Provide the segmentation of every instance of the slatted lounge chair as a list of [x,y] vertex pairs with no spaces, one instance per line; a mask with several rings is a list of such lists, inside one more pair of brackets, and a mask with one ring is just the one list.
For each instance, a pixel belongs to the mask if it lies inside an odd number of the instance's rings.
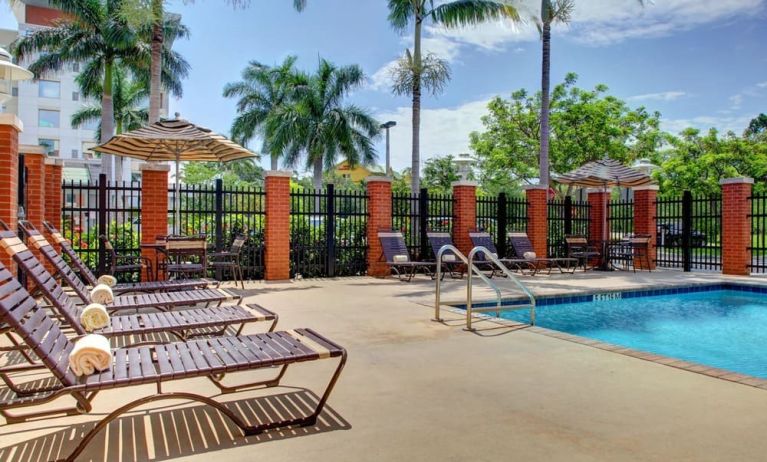
[[[195,290],[138,294],[126,294],[115,296],[113,302],[106,307],[110,313],[126,310],[135,310],[141,308],[153,308],[163,311],[167,311],[179,306],[191,306],[199,304],[220,304],[226,301],[233,301],[238,305],[243,297],[234,295],[220,288],[196,289]],[[84,305],[92,303],[89,290],[81,280],[46,240],[39,234],[28,234],[31,245],[42,253],[45,258],[53,265],[62,281],[72,288],[75,294]],[[0,231],[0,243],[17,238],[14,231]],[[8,228],[4,223],[0,223],[0,227]],[[3,245],[8,251],[9,246]]]
[[587,267],[589,260],[601,258],[601,252],[594,246],[590,244],[586,236],[571,235],[569,236],[565,236],[565,242],[567,247],[568,257],[578,259],[578,266],[582,266],[584,271],[590,269]]
[[[174,335],[182,340],[204,335],[224,335],[230,326],[237,328],[236,335],[240,334],[246,323],[265,321],[271,321],[269,332],[273,330],[278,320],[278,315],[256,304],[249,304],[247,309],[237,305],[230,305],[195,309],[179,310],[171,312],[155,312],[116,316],[110,316],[110,326],[93,332],[109,337],[133,335],[144,335],[152,333],[163,332]],[[33,282],[63,321],[73,329],[78,336],[88,334],[80,322],[83,307],[75,305],[71,299],[42,264],[22,242],[19,238],[7,239],[3,237],[2,245],[7,248],[11,248],[13,252],[12,256],[18,267]]]
[[526,255],[535,254],[533,246],[526,233],[514,232],[509,232],[507,235],[508,239],[514,250],[516,257],[528,260],[538,268],[538,272],[542,269],[547,269],[550,275],[552,268],[556,267],[561,273],[573,273],[578,265],[578,259],[568,257],[560,258],[548,258],[535,256],[530,258],[524,256]]
[[433,278],[436,266],[435,262],[412,261],[402,233],[398,231],[378,231],[378,237],[384,250],[382,256],[391,269],[401,280],[406,277],[407,283],[411,281],[417,271],[421,270]]
[[[464,271],[464,265],[461,260],[457,257],[453,251],[446,251],[443,255],[443,259],[442,264],[444,269],[447,269],[452,278],[462,278]],[[448,245],[454,246],[451,234],[450,233],[442,232],[427,232],[427,237],[435,257],[435,261],[440,250],[443,246]]]
[[[218,287],[219,282],[209,279],[185,279],[181,280],[149,281],[132,283],[120,283],[112,288],[115,294],[132,293],[141,293],[162,292],[178,290],[203,289],[211,286]],[[66,256],[73,268],[85,281],[89,285],[94,287],[97,283],[97,278],[90,269],[56,228],[48,222],[43,222],[44,227],[56,244],[60,246],[62,254]],[[29,221],[19,221],[27,235],[41,235]]]
[[[535,265],[525,259],[507,258],[498,256],[499,261],[508,269],[514,271],[518,271],[524,275],[526,270],[531,274],[535,273],[537,269]],[[492,237],[488,232],[474,231],[469,233],[473,247],[483,246],[492,253],[499,255]],[[495,265],[488,261],[483,253],[478,253],[475,258],[474,263],[480,270],[486,271],[490,271],[490,277],[493,277],[496,273],[501,274],[499,269]]]
[[[0,322],[9,325],[39,359],[41,363],[6,366],[0,372],[0,377],[10,390],[0,402],[0,413],[9,424],[56,415],[73,415],[91,412],[93,399],[102,391],[117,390],[136,385],[155,384],[156,391],[117,408],[100,420],[96,426],[84,435],[77,435],[77,445],[65,460],[74,460],[98,433],[119,416],[141,405],[160,400],[196,401],[213,407],[240,428],[244,435],[254,435],[273,428],[300,425],[313,425],[322,411],[348,357],[345,349],[310,329],[303,329],[233,337],[225,336],[180,342],[112,349],[112,366],[103,372],[78,377],[68,368],[68,356],[74,346],[58,326],[24,289],[4,266],[0,271]],[[225,394],[256,388],[279,386],[287,366],[327,358],[339,358],[338,363],[314,410],[308,415],[281,420],[250,423],[224,403],[189,391],[163,391],[163,385],[168,382],[199,377],[208,379]],[[229,373],[268,370],[278,366],[276,377],[261,381],[226,386],[222,381]],[[75,399],[75,407],[59,409],[37,407],[66,397]],[[47,370],[53,376],[48,380],[31,382],[24,376],[29,372],[43,372]],[[23,408],[38,408],[20,415],[17,410]]]

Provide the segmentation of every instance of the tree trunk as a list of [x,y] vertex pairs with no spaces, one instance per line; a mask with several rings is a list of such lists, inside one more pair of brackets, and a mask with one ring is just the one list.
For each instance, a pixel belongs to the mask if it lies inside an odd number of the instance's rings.
[[279,166],[279,157],[277,154],[273,154],[270,156],[271,160],[271,170],[274,171],[278,170]]
[[152,12],[153,18],[151,48],[150,79],[149,116],[148,122],[151,124],[160,120],[161,96],[162,51],[164,38],[163,33],[163,7],[162,0],[152,0]]
[[413,194],[419,193],[420,188],[420,117],[421,95],[421,68],[422,64],[421,49],[421,25],[420,12],[416,11],[416,16],[414,42],[413,64],[414,66],[412,101],[412,147],[411,170],[411,189]]
[[323,180],[323,159],[320,157],[313,161],[313,185],[315,189],[321,189]]
[[544,21],[542,35],[542,71],[540,131],[540,147],[539,168],[540,184],[544,186],[549,186],[549,103],[550,81],[550,51],[551,29],[550,22],[548,19],[547,0],[542,0],[543,4],[542,9],[542,16]]
[[[113,82],[113,62],[106,61],[104,67],[104,77],[101,107],[101,124],[100,143],[105,143],[113,136],[114,128],[114,108],[112,92]],[[114,181],[114,156],[107,154],[102,154],[102,172],[107,175],[107,179]]]

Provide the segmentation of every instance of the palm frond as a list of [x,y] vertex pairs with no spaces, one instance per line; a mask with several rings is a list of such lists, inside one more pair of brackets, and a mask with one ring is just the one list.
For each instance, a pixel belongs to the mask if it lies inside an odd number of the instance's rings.
[[515,21],[520,21],[521,19],[519,12],[513,5],[504,1],[488,0],[455,0],[450,2],[441,4],[430,11],[425,13],[436,23],[449,27],[457,27],[477,24],[483,22],[490,20],[506,18]]
[[389,0],[388,4],[389,8],[389,13],[388,18],[389,22],[395,30],[404,31],[407,27],[410,21],[416,20],[416,6],[423,8],[423,0]]

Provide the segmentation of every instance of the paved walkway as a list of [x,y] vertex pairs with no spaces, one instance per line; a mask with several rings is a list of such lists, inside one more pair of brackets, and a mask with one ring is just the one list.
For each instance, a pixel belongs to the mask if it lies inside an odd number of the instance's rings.
[[[329,403],[330,407],[316,427],[269,432],[261,436],[244,438],[212,412],[201,406],[167,407],[170,403],[153,404],[148,410],[137,411],[111,425],[90,448],[86,455],[96,460],[116,460],[337,461],[390,460],[477,461],[511,460],[538,461],[725,461],[764,460],[767,448],[764,430],[767,420],[767,391],[741,385],[522,330],[489,329],[480,335],[464,332],[461,328],[430,322],[433,282],[424,280],[411,284],[362,278],[333,280],[306,280],[290,283],[252,283],[246,291],[247,299],[279,311],[281,329],[310,326],[348,348],[350,360]],[[147,386],[104,393],[95,399],[95,415],[50,419],[42,422],[0,426],[0,460],[46,460],[67,452],[80,433],[116,405],[155,389]],[[581,287],[608,288],[658,284],[669,279],[684,283],[715,279],[714,275],[657,274],[593,274],[535,279],[531,284],[539,294],[574,290]],[[314,398],[302,388],[281,388],[281,396],[266,400],[251,392],[222,397],[247,415],[253,412],[291,413]],[[293,367],[286,376],[286,384],[320,386],[331,370],[329,363]],[[216,393],[204,380],[189,380],[166,387],[177,391],[189,387],[203,393]],[[462,282],[446,282],[447,294],[460,299]]]

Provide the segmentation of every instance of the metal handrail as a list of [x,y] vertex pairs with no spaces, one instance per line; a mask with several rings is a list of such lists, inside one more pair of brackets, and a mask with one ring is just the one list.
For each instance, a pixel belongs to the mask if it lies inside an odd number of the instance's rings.
[[472,274],[476,274],[489,286],[495,291],[497,300],[496,307],[496,315],[500,316],[502,301],[502,295],[499,287],[494,283],[481,271],[473,264],[473,259],[477,252],[482,252],[510,279],[517,285],[530,300],[531,314],[531,324],[535,325],[535,297],[524,284],[523,284],[486,248],[481,246],[473,248],[468,258],[453,245],[446,245],[441,247],[437,253],[437,266],[435,278],[436,283],[435,298],[435,315],[433,321],[442,322],[440,315],[441,299],[441,288],[443,256],[447,251],[451,251],[468,267],[467,284],[467,305],[466,309],[467,321],[467,330],[472,330],[471,325],[471,318],[473,310],[472,305]]

